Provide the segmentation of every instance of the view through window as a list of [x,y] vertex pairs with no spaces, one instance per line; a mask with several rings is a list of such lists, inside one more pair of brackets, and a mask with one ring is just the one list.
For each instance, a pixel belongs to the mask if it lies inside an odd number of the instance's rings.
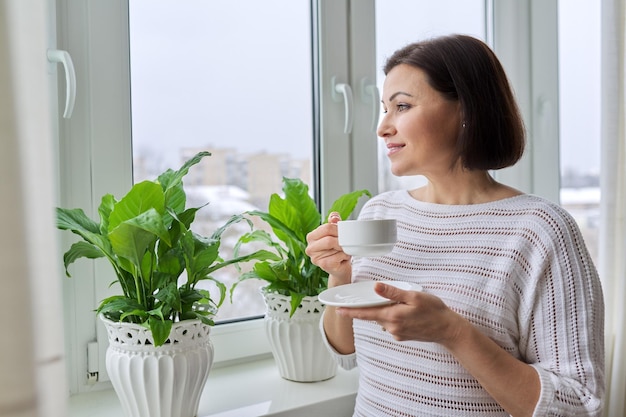
[[[271,193],[280,193],[282,176],[300,177],[312,187],[312,131],[310,2],[306,0],[289,0],[214,2],[199,0],[131,0],[130,7],[132,121],[135,181],[154,177],[168,167],[175,168],[199,150],[208,150],[213,154],[191,170],[186,182],[192,205],[210,204],[199,212],[202,234],[210,234],[232,214],[251,209],[265,210]],[[597,257],[597,239],[599,216],[599,41],[599,5],[592,0],[559,1],[559,57],[561,204],[577,219],[593,257]],[[382,90],[383,75],[381,69],[385,60],[395,49],[410,42],[447,33],[463,33],[487,39],[485,0],[385,0],[376,3],[377,86]],[[237,288],[233,304],[227,300],[220,310],[218,321],[263,315],[265,306],[258,290],[264,283],[251,281]],[[420,177],[398,178],[390,174],[387,158],[379,140],[379,191],[416,187],[425,181]],[[227,257],[244,225],[233,228],[223,241],[222,249]],[[218,275],[229,286],[239,273],[232,269]]]
[[561,205],[573,215],[581,229],[586,243],[596,264],[598,264],[598,241],[600,214],[600,75],[601,50],[600,27],[600,2],[593,0],[561,0],[559,4],[559,61],[560,135]]
[[[130,0],[130,45],[134,182],[153,178],[167,168],[175,169],[201,149],[212,154],[190,170],[184,184],[190,197],[189,207],[209,203],[197,213],[198,233],[209,236],[232,215],[255,209],[266,211],[270,194],[281,193],[282,177],[300,178],[311,187],[312,153],[311,54],[310,5],[308,0],[241,0],[225,2],[198,0]],[[259,289],[265,283],[251,279],[238,286],[232,303],[227,299],[216,318],[218,322],[262,315],[265,308]],[[220,251],[225,257],[230,256],[238,236],[249,229],[244,223],[234,226],[224,235]],[[240,273],[231,267],[213,275],[230,287]],[[205,288],[217,295],[215,287],[207,282]],[[267,229],[260,221],[255,226]]]

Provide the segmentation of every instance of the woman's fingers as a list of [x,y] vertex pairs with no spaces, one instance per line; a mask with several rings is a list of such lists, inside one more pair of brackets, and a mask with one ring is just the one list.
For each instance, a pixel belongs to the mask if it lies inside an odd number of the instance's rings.
[[335,311],[341,316],[376,322],[387,332],[391,334],[396,340],[416,340],[428,342],[438,342],[450,332],[450,327],[455,321],[455,315],[438,297],[419,291],[404,290],[388,285],[378,283],[375,287],[375,291],[380,295],[395,302],[384,306],[364,308],[339,308]]
[[331,212],[329,215],[328,219],[328,223],[336,224],[338,222],[342,220],[340,214],[337,212]]
[[340,219],[339,214],[334,212],[329,215],[329,223],[323,224],[306,235],[307,245],[305,252],[311,259],[312,263],[318,266],[330,274],[334,274],[345,280],[345,277],[349,277],[351,269],[350,262],[351,257],[343,252],[342,248],[339,246],[337,236],[337,223]]

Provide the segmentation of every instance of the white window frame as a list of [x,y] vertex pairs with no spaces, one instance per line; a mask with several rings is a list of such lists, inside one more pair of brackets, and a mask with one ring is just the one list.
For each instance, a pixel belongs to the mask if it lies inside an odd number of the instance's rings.
[[[109,193],[120,195],[128,188],[131,179],[130,126],[130,106],[128,94],[130,75],[123,69],[128,66],[128,54],[121,50],[124,40],[128,40],[128,31],[124,13],[124,1],[78,1],[58,0],[57,5],[57,48],[70,51],[77,75],[76,105],[71,120],[59,120],[59,176],[60,186],[59,205],[66,207],[82,207],[88,215],[96,219],[99,196]],[[68,384],[71,393],[87,391],[94,388],[87,384],[87,344],[93,341],[106,341],[106,335],[102,326],[98,324],[93,311],[97,303],[93,294],[113,280],[102,262],[79,262],[72,266],[72,279],[63,279],[63,290],[65,313]],[[99,370],[104,377],[104,357],[106,342],[99,345]],[[73,239],[67,234],[60,234],[60,250],[64,251]]]
[[557,0],[491,0],[493,11],[491,24],[493,28],[492,46],[504,66],[517,98],[526,125],[528,142],[524,158],[514,166],[497,172],[496,178],[525,192],[542,196],[558,204],[560,191],[559,136],[558,57]]
[[[71,120],[59,119],[58,159],[60,188],[59,204],[66,207],[84,207],[88,215],[96,216],[99,196],[109,193],[121,195],[130,187],[132,175],[128,14],[128,0],[56,0],[57,24],[57,48],[69,51],[76,67],[77,79],[76,107]],[[372,122],[375,100],[362,89],[363,80],[375,81],[375,65],[374,0],[313,0],[313,14],[320,16],[314,42],[320,45],[320,54],[314,58],[315,71],[319,76],[315,84],[320,109],[316,127],[320,136],[318,181],[322,211],[326,211],[333,200],[347,191],[365,188],[377,194],[377,139]],[[504,64],[516,91],[529,131],[529,153],[518,166],[498,173],[499,178],[523,190],[556,199],[558,195],[558,114],[556,52],[556,0],[486,0],[490,7],[493,1],[493,45]],[[95,388],[87,384],[87,344],[96,340],[99,344],[100,381],[107,381],[104,358],[107,337],[103,328],[92,311],[113,278],[105,261],[75,263],[72,268],[73,279],[63,279],[69,388],[72,393],[108,388],[108,383],[99,382]],[[217,366],[270,353],[262,327],[262,319],[215,326],[212,331]],[[344,133],[344,101],[333,98],[332,78],[337,82],[351,85],[353,94],[353,127],[349,134]],[[60,234],[60,249],[67,248],[72,238],[66,234]],[[516,36],[506,36],[514,26]],[[545,117],[546,108],[552,116]]]
[[[378,192],[377,150],[376,127],[378,114],[374,115],[374,109],[380,103],[371,87],[375,90],[376,73],[374,0],[321,0],[317,2],[320,25],[318,29],[318,37],[321,47],[319,52],[321,125],[320,140],[321,144],[320,179],[322,212],[325,213],[335,199],[344,193],[359,189],[368,189],[373,195]],[[344,102],[335,91],[333,95],[333,80],[337,84],[341,83],[346,84],[352,89],[353,105],[350,111],[352,118],[351,130],[348,134],[344,132],[346,114]]]

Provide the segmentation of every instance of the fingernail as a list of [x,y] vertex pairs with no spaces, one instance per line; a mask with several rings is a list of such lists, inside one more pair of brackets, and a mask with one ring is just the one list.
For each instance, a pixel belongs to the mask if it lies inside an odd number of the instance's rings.
[[330,213],[328,218],[328,222],[336,221],[340,221],[341,220],[341,216],[337,212],[333,212],[331,213]]

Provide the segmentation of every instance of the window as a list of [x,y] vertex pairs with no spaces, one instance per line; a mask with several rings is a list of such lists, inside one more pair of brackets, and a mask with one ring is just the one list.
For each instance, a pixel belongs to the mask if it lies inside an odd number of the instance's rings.
[[[257,196],[267,196],[270,190],[275,191],[281,175],[307,177],[322,205],[353,188],[348,153],[351,141],[350,135],[343,132],[345,122],[355,108],[344,114],[346,103],[331,94],[332,79],[346,84],[350,79],[347,57],[348,0],[306,1],[279,0],[267,2],[241,1],[221,6],[204,2],[176,2],[176,13],[158,16],[171,1],[134,1],[80,2],[57,0],[59,47],[71,52],[77,72],[78,90],[74,118],[60,123],[59,161],[61,184],[61,206],[84,207],[87,213],[96,216],[99,196],[109,192],[119,196],[127,191],[134,175],[138,179],[180,162],[170,145],[185,138],[182,152],[193,152],[195,147],[209,146],[214,155],[205,162],[228,162],[229,169],[220,170],[220,183],[239,187],[258,188]],[[70,391],[74,393],[93,389],[86,382],[87,344],[95,340],[99,345],[100,382],[108,380],[104,364],[106,333],[92,313],[99,301],[115,291],[108,287],[112,280],[107,264],[96,262],[81,262],[73,272],[82,279],[64,280]],[[270,352],[259,319],[215,326],[212,334],[218,363]],[[132,35],[134,19],[142,6],[147,6],[148,19],[158,27],[157,33]],[[188,14],[182,30],[188,38],[177,44],[161,38],[169,25]],[[175,73],[155,75],[162,78],[152,85],[139,73],[131,75],[130,68],[152,72],[175,68]],[[202,36],[199,28],[212,19],[219,19],[212,24],[228,23],[223,31]],[[162,135],[171,141],[163,155],[156,154],[147,146]],[[241,169],[259,171],[255,164],[273,168],[273,175],[241,176]],[[204,79],[190,87],[181,81],[199,66]],[[145,51],[146,46],[139,46],[146,36],[159,36],[158,51]],[[358,1],[363,10],[358,16],[373,16],[373,1]],[[202,101],[195,107],[182,109],[191,96]],[[206,124],[193,131],[188,129],[198,118]],[[227,124],[219,112],[238,118]],[[371,189],[359,175],[356,185]],[[203,176],[200,169],[192,172],[189,178]],[[228,78],[234,70],[243,70],[240,76]],[[242,316],[259,315],[258,305],[255,312],[245,312]],[[373,63],[360,66],[373,73]],[[209,64],[202,61],[211,53],[215,54]],[[253,138],[246,147],[241,136]],[[228,95],[215,83],[227,85]],[[148,95],[155,91],[161,93],[155,99]],[[263,207],[263,202],[256,200],[255,207]],[[172,120],[169,124],[161,124],[161,119]],[[371,118],[371,104],[365,113]],[[144,110],[154,104],[147,116]],[[139,158],[133,161],[133,151]]]
[[[154,178],[166,168],[177,168],[197,151],[208,150],[212,154],[191,170],[185,182],[193,207],[210,203],[197,214],[198,233],[209,235],[235,214],[250,210],[266,211],[271,193],[281,193],[282,177],[300,177],[313,190],[316,184],[312,181],[313,137],[311,41],[311,6],[307,0],[288,0],[223,2],[160,0],[134,0],[129,3],[133,168],[135,181]],[[265,283],[250,279],[237,287],[232,303],[227,299],[219,310],[216,321],[234,320],[264,315],[265,305],[258,289]],[[223,256],[230,256],[238,235],[250,230],[244,223],[232,227],[224,237],[220,249]],[[239,273],[233,266],[214,275],[229,287],[236,281]],[[220,297],[212,284],[206,284],[206,289],[212,291],[215,299]],[[264,227],[259,221],[254,227]]]
[[[263,208],[262,198],[277,190],[279,175],[307,176],[324,212],[335,198],[348,191],[365,188],[378,193],[377,142],[378,99],[374,87],[381,81],[380,67],[383,57],[404,43],[442,32],[467,32],[487,39],[503,60],[531,129],[531,142],[542,136],[533,119],[536,97],[557,88],[549,73],[556,55],[542,45],[551,45],[556,28],[556,14],[549,13],[556,2],[531,2],[536,10],[529,16],[530,0],[503,2],[467,0],[446,1],[443,14],[431,8],[442,2],[385,0],[290,0],[214,2],[201,1],[145,0],[93,2],[57,1],[58,48],[70,51],[76,68],[78,85],[74,117],[60,123],[59,161],[61,184],[61,206],[82,207],[95,216],[100,196],[109,192],[121,196],[130,186],[133,177],[151,176],[167,165],[177,166],[186,153],[205,146],[214,153],[202,165],[225,163],[218,178],[205,178],[199,170],[192,172],[216,190],[238,200],[235,190],[248,190],[243,203]],[[101,380],[106,380],[104,365],[106,334],[92,313],[99,300],[110,294],[108,268],[97,262],[82,262],[74,271],[75,280],[63,280],[70,388],[74,393],[92,389],[86,382],[87,342],[99,341]],[[217,361],[226,361],[269,352],[259,319],[215,326],[214,341]],[[518,168],[503,174],[501,180],[531,192],[553,179],[558,183],[558,174],[551,173],[559,144],[534,153]],[[208,200],[207,217],[218,211],[222,198],[208,193],[199,199]],[[233,318],[259,315],[258,304],[251,312],[223,312]],[[339,83],[351,87],[352,102],[336,88]],[[272,175],[254,176],[258,166],[271,167]],[[151,149],[153,142],[162,141],[163,154]],[[386,181],[380,185],[381,190],[399,186]],[[151,47],[145,42],[159,38]],[[176,11],[166,9],[175,3]]]
[[[574,1],[559,1],[559,85],[560,107],[560,160],[561,182],[560,197],[562,206],[573,215],[582,231],[585,241],[597,266],[600,211],[600,67],[600,2],[588,0],[576,0]],[[586,31],[579,31],[584,26]]]

